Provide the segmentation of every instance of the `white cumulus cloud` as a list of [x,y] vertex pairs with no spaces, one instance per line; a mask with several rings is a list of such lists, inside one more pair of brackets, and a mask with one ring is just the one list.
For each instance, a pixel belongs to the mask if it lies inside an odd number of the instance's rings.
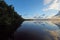
[[[53,2],[51,3],[51,1],[48,1],[48,3],[44,3],[46,6],[47,4],[52,3],[50,5],[47,6],[49,7],[43,8],[43,11],[47,11],[52,9],[55,10],[60,10],[60,0],[53,0]],[[46,1],[47,2],[47,0],[43,0]]]

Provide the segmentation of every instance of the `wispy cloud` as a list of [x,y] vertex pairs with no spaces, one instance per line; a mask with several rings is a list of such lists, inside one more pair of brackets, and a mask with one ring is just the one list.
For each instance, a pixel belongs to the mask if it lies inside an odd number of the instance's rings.
[[53,1],[51,0],[44,0],[44,5],[46,5],[50,3],[51,2]]
[[50,18],[54,16],[56,14],[52,13],[51,14],[53,15],[50,15],[46,18]]
[[58,0],[53,0],[52,4],[51,2],[51,1],[44,0],[44,4],[46,5],[50,3],[51,3],[50,6],[49,4],[47,8],[43,8],[43,11],[47,11],[52,9],[55,10],[60,10],[60,1]]

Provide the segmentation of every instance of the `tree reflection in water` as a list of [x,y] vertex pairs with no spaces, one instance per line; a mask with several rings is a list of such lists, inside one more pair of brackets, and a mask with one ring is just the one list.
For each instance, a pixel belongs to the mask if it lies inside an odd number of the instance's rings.
[[17,24],[13,26],[14,25],[11,26],[7,25],[9,26],[4,25],[0,25],[0,40],[14,40],[14,32],[15,32],[17,28],[21,26],[22,22],[21,22]]

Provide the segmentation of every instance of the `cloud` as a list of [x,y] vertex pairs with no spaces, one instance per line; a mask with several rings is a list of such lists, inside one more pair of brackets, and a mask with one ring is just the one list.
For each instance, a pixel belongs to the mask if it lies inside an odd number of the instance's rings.
[[56,14],[52,13],[51,14],[53,15],[50,15],[46,18],[50,18],[54,16]]
[[48,4],[53,0],[44,0],[44,5]]
[[[53,1],[50,5],[49,4],[47,8],[43,8],[43,11],[47,11],[52,9],[55,10],[60,10],[60,1],[58,0],[53,0]],[[49,3],[51,2],[49,1],[48,1]],[[46,0],[46,1],[47,1],[48,0]],[[44,2],[44,4],[45,4],[45,3]],[[47,4],[46,3],[46,5],[47,5]]]
[[[30,14],[26,16],[23,16],[24,18],[29,19],[36,19],[37,18],[41,16],[41,14],[39,13],[33,13],[32,15]],[[36,18],[35,18],[35,17],[36,17]]]

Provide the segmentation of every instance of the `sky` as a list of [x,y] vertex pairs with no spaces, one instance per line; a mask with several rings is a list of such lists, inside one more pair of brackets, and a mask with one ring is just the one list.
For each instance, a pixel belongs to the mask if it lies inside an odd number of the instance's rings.
[[50,18],[58,13],[59,10],[60,12],[60,0],[5,0],[5,2],[9,5],[13,5],[16,12],[20,15],[22,15],[22,17],[27,19],[28,18],[35,18],[33,17],[39,18],[37,17],[46,18]]

